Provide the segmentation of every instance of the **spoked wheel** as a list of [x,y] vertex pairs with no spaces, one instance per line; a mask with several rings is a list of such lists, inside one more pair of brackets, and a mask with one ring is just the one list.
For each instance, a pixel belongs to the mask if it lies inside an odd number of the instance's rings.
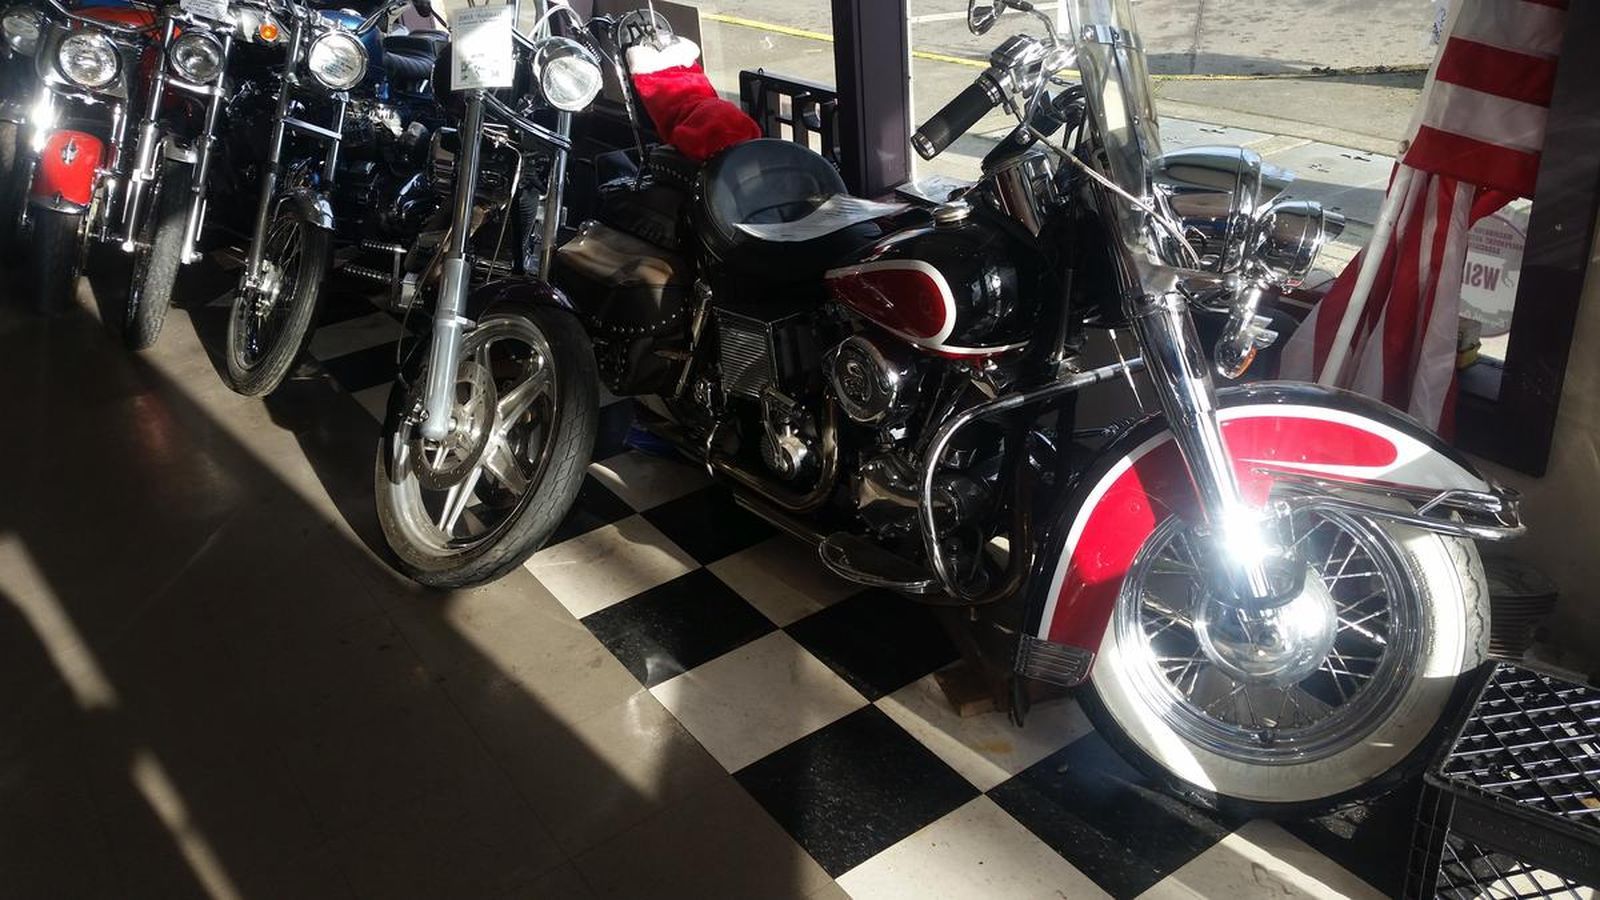
[[331,234],[295,213],[289,204],[284,204],[271,224],[262,256],[261,270],[253,286],[242,283],[232,301],[227,335],[227,375],[230,388],[244,395],[262,395],[277,389],[308,341],[313,326],[322,282],[328,269]]
[[548,309],[510,309],[485,315],[465,339],[456,379],[451,432],[441,441],[425,440],[412,412],[420,407],[425,373],[412,379],[410,391],[397,384],[374,469],[379,518],[388,542],[407,576],[430,586],[459,587],[489,582],[521,564],[549,538],[574,502],[594,445],[598,377],[587,337],[571,315]]
[[1142,548],[1124,583],[1095,668],[1087,707],[1096,724],[1122,751],[1177,791],[1200,802],[1253,815],[1302,814],[1383,789],[1423,762],[1429,737],[1458,696],[1459,676],[1478,667],[1486,654],[1488,598],[1476,549],[1468,542],[1334,512],[1299,511],[1289,523],[1293,554],[1304,568],[1304,586],[1293,599],[1268,612],[1247,613],[1216,596],[1199,542],[1176,516],[1159,526]]

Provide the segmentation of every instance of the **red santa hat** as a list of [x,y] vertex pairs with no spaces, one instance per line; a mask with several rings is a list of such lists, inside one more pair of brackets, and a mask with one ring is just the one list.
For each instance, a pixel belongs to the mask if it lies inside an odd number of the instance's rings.
[[758,124],[735,105],[721,98],[706,76],[699,59],[700,51],[695,43],[683,37],[675,36],[661,45],[641,44],[627,50],[628,67],[638,96],[661,138],[691,160],[702,163],[725,148],[762,136]]

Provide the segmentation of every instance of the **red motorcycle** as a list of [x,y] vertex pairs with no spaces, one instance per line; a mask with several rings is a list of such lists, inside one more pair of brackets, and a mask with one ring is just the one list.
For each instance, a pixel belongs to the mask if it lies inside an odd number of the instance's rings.
[[[602,214],[556,253],[557,297],[540,283],[491,285],[497,299],[539,303],[562,340],[517,363],[464,365],[443,437],[417,449],[460,464],[403,482],[416,510],[391,540],[412,575],[433,584],[466,583],[505,542],[504,511],[518,496],[572,497],[553,486],[544,448],[589,425],[595,369],[613,394],[644,396],[656,433],[730,482],[743,506],[818,544],[819,561],[841,577],[959,609],[994,669],[1007,673],[1020,720],[1032,680],[1077,688],[1098,729],[1128,757],[1189,799],[1258,815],[1306,811],[1379,790],[1417,769],[1486,650],[1489,596],[1473,539],[1500,540],[1521,533],[1517,502],[1419,423],[1361,396],[1305,384],[1264,382],[1217,390],[1217,378],[1239,379],[1274,336],[1259,308],[1276,286],[1302,278],[1339,221],[1315,205],[1286,199],[1253,154],[1231,147],[1163,153],[1145,62],[1127,0],[1072,0],[1070,44],[1025,0],[972,1],[968,26],[981,35],[1008,9],[1035,15],[1045,34],[1006,39],[980,78],[916,133],[914,147],[931,158],[998,106],[1016,115],[1019,127],[984,160],[982,179],[946,204],[888,214],[847,200],[840,176],[824,159],[794,143],[762,139],[733,146],[700,167],[657,147],[643,175],[609,186]],[[1140,375],[1160,408],[1131,425],[1087,427],[1078,420],[1078,395],[1095,385],[1122,385]],[[1110,353],[1109,331],[1133,334],[1137,354]],[[575,360],[574,318],[592,342],[594,359]],[[1196,317],[1217,334],[1209,349],[1197,336]],[[1057,77],[1075,60],[1081,84]]]

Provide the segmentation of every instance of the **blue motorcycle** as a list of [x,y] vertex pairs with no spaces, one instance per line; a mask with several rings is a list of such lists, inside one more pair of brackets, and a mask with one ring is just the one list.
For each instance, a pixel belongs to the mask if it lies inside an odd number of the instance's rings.
[[241,394],[260,395],[276,389],[291,368],[313,329],[324,281],[335,259],[372,248],[400,253],[396,239],[415,232],[439,205],[437,195],[427,176],[429,147],[445,115],[431,88],[435,64],[448,39],[441,31],[384,36],[379,27],[408,0],[395,0],[365,15],[292,3],[283,6],[285,54],[275,92],[253,92],[253,101],[275,100],[266,124],[267,135],[254,177],[258,195],[240,282],[232,303],[227,331],[226,376],[230,387]]

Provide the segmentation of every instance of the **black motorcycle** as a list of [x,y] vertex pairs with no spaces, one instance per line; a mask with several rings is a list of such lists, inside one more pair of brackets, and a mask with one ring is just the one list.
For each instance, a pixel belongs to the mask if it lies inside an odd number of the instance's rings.
[[[440,171],[454,174],[447,213],[415,249],[402,284],[433,309],[428,340],[411,345],[393,389],[375,464],[378,519],[403,571],[421,583],[450,588],[496,579],[526,559],[556,529],[580,487],[595,436],[597,400],[589,340],[559,292],[545,281],[561,224],[573,114],[588,109],[602,86],[598,55],[569,9],[556,6],[559,22],[540,4],[539,28],[532,39],[516,33],[509,48],[518,74],[511,88],[470,88],[452,92],[460,128],[440,135]],[[570,37],[555,33],[557,25],[572,25]],[[452,87],[442,75],[435,84]]]
[[251,396],[267,393],[279,386],[310,337],[326,277],[337,259],[374,248],[395,256],[397,237],[415,235],[438,205],[427,171],[428,150],[443,114],[428,85],[446,36],[438,33],[382,37],[378,29],[390,13],[410,0],[395,0],[364,17],[292,3],[286,5],[287,54],[275,87],[250,101],[272,100],[271,114],[246,125],[245,139],[265,138],[254,174],[258,194],[243,271],[230,310],[226,347],[227,381],[234,390]]

